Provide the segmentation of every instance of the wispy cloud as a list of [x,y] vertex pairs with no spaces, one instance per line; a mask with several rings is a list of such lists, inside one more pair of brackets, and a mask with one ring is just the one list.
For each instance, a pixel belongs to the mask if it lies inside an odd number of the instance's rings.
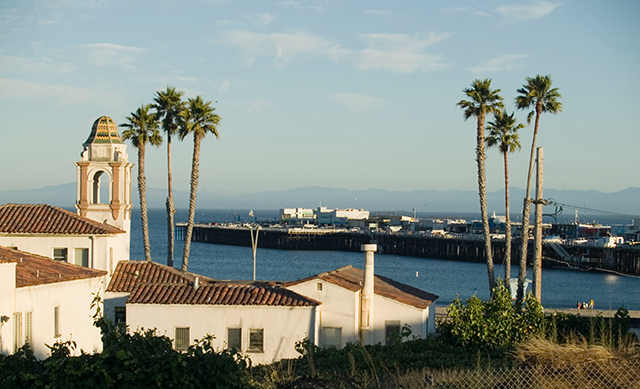
[[312,4],[309,4],[309,2],[290,0],[282,1],[274,4],[279,6],[290,7],[295,9],[304,10],[322,11],[326,9],[324,6]]
[[231,85],[231,82],[227,80],[223,80],[218,87],[218,93],[220,93],[220,94],[227,90],[228,90]]
[[417,70],[430,71],[438,71],[448,67],[443,63],[444,57],[439,54],[433,55],[422,53],[403,51],[393,51],[389,52],[371,49],[365,49],[354,54],[355,61],[355,65],[358,69],[365,70],[375,69],[384,70],[388,70],[393,72],[410,74]]
[[342,105],[351,113],[360,113],[381,108],[384,104],[384,100],[380,98],[372,96],[346,93],[336,93],[331,97]]
[[383,10],[366,10],[365,9],[364,14],[368,15],[381,16],[390,16],[394,14],[394,12],[393,11]]
[[307,56],[325,58],[338,62],[347,62],[361,70],[377,69],[403,73],[411,73],[417,70],[430,71],[441,70],[447,66],[442,55],[425,53],[425,49],[449,37],[451,33],[439,33],[431,32],[423,34],[410,35],[398,34],[370,34],[360,35],[370,48],[359,50],[355,50],[344,48],[339,44],[303,31],[293,33],[261,34],[238,30],[223,33],[211,42],[237,48],[246,55],[245,62],[248,66],[252,66],[257,56],[272,56],[277,67],[284,67],[294,59]]
[[537,19],[548,15],[561,5],[561,3],[553,3],[546,1],[533,1],[528,5],[520,5],[522,4],[502,6],[496,9],[496,12],[500,14],[510,22],[514,22],[526,20]]
[[143,56],[146,51],[146,49],[135,47],[106,43],[78,45],[77,47],[87,53],[89,63],[98,66],[114,66],[126,69],[135,69],[135,63]]
[[11,72],[43,73],[48,74],[65,74],[74,71],[77,67],[74,63],[66,62],[60,62],[47,57],[37,58],[26,58],[0,55],[0,71]]
[[371,48],[379,50],[392,51],[400,51],[419,52],[423,50],[427,47],[435,44],[451,36],[451,33],[440,33],[430,32],[425,34],[408,35],[404,34],[361,34],[361,38],[367,42]]
[[246,104],[246,112],[249,116],[250,115],[256,114],[262,112],[268,108],[272,105],[272,101],[267,99],[257,99],[259,100],[252,101]]
[[19,99],[29,99],[38,100],[51,99],[62,105],[72,105],[82,103],[87,103],[94,104],[101,107],[112,109],[116,107],[117,102],[121,101],[120,96],[110,93],[94,89],[84,89],[65,85],[45,84],[29,81],[0,78],[0,99],[8,100]]
[[493,58],[487,61],[468,69],[475,74],[494,73],[504,71],[510,71],[516,68],[523,66],[519,61],[526,58],[530,57],[530,55],[518,54],[508,54]]
[[417,70],[430,71],[439,71],[448,66],[443,63],[444,57],[439,54],[430,54],[423,52],[426,48],[452,35],[448,33],[431,33],[411,36],[403,34],[370,34],[361,36],[371,48],[354,52],[354,65],[360,70],[379,69],[402,73],[411,73]]
[[256,56],[273,56],[275,61],[276,66],[281,67],[300,56],[305,56],[326,57],[336,61],[348,54],[349,50],[344,49],[338,44],[329,41],[321,37],[310,35],[303,31],[292,33],[259,34],[246,31],[239,31],[237,30],[224,33],[214,42],[238,48],[248,56],[246,61],[248,65],[252,64]]
[[243,15],[243,19],[255,26],[263,28],[267,26],[277,18],[269,13],[260,13],[262,14],[257,14]]

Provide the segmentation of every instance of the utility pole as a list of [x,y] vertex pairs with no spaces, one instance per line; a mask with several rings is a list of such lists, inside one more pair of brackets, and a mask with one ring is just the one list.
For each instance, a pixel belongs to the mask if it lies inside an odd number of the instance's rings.
[[256,279],[256,254],[258,241],[258,237],[259,231],[262,228],[258,225],[255,230],[255,239],[254,236],[254,230],[252,226],[248,228],[250,229],[251,239],[253,254],[253,281],[257,280]]
[[541,282],[542,260],[542,208],[545,201],[543,198],[543,148],[541,147],[536,148],[537,153],[536,176],[537,178],[535,202],[535,221],[534,244],[534,264],[533,268],[534,276],[534,280],[533,289],[534,295],[538,301],[541,301]]

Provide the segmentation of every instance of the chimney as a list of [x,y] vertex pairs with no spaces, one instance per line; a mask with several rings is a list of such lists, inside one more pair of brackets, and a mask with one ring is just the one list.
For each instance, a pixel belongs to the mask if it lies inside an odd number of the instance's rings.
[[373,332],[374,306],[373,302],[374,296],[374,253],[377,249],[377,244],[366,244],[361,246],[361,250],[365,252],[365,263],[363,285],[361,293],[361,306],[360,329],[360,336],[362,344],[367,345],[373,344]]
[[194,291],[195,289],[196,291],[199,287],[199,277],[195,277],[193,284]]

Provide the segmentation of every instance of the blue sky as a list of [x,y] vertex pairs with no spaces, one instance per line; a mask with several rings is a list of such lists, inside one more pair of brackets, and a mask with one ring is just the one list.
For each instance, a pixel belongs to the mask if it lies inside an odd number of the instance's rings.
[[[550,74],[562,95],[563,113],[542,116],[538,145],[544,148],[545,187],[557,189],[595,189],[608,193],[639,185],[640,133],[637,120],[640,84],[640,1],[272,1],[151,1],[47,0],[43,1],[0,1],[0,180],[3,190],[27,189],[76,181],[75,162],[95,118],[106,114],[120,123],[141,104],[151,102],[155,92],[171,84],[192,97],[199,94],[214,104],[221,118],[220,139],[206,138],[202,150],[200,188],[229,194],[317,185],[350,189],[376,188],[394,190],[431,189],[476,190],[475,120],[464,121],[457,103],[474,78],[492,78],[494,88],[501,88],[509,112],[514,111],[516,91],[529,75]],[[188,191],[192,140],[173,143],[175,189]],[[511,185],[524,188],[532,128],[521,130],[523,150],[510,156]],[[147,152],[148,186],[165,188],[165,145]],[[488,190],[493,191],[503,187],[502,159],[496,149],[488,151]],[[516,116],[524,122],[527,113],[519,110]],[[130,159],[135,162],[137,152],[130,146]]]

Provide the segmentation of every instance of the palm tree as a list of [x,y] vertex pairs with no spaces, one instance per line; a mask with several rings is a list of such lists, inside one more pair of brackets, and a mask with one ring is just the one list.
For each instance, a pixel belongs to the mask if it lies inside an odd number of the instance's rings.
[[171,149],[171,136],[177,133],[182,121],[182,116],[179,114],[185,109],[186,105],[182,98],[184,92],[178,91],[173,87],[167,85],[167,90],[156,92],[154,108],[157,110],[158,118],[162,123],[162,127],[167,136],[167,158],[168,180],[168,196],[166,201],[168,237],[167,256],[167,266],[173,267],[174,257],[174,243],[175,239],[174,234],[174,221],[175,209],[172,191]]
[[208,133],[213,133],[217,139],[219,135],[217,128],[221,118],[214,112],[215,108],[211,106],[211,102],[204,102],[201,96],[189,99],[187,109],[182,112],[183,124],[180,128],[179,133],[180,138],[183,139],[189,134],[193,134],[194,144],[192,164],[189,212],[183,257],[182,270],[187,271],[193,227],[194,223],[197,191],[199,172],[199,158],[201,142],[202,138]]
[[488,218],[486,192],[485,145],[485,118],[487,113],[495,113],[500,111],[504,105],[502,102],[503,98],[499,95],[500,89],[491,90],[491,79],[477,79],[472,82],[471,88],[466,88],[463,91],[470,100],[462,100],[456,104],[464,110],[463,116],[466,120],[473,116],[477,118],[477,134],[476,157],[478,173],[478,180],[479,194],[484,233],[485,251],[490,291],[492,296],[495,283],[494,268],[491,247],[491,241]]
[[505,284],[510,291],[511,259],[511,239],[512,241],[509,201],[508,153],[513,153],[521,148],[519,137],[518,130],[524,128],[523,123],[517,123],[513,113],[509,116],[505,110],[495,114],[494,121],[488,123],[487,129],[489,133],[486,139],[486,143],[488,147],[497,147],[503,156],[504,163],[505,185],[505,211],[506,215],[505,226]]
[[520,267],[518,281],[518,288],[516,301],[519,306],[522,303],[524,295],[524,284],[526,277],[526,265],[528,245],[530,211],[531,203],[530,198],[530,194],[536,144],[540,116],[545,112],[556,114],[562,111],[562,105],[558,100],[561,96],[556,88],[551,88],[552,82],[550,75],[543,76],[538,74],[535,78],[526,77],[526,84],[521,88],[516,91],[520,94],[516,98],[515,102],[518,109],[527,109],[532,108],[527,117],[527,122],[530,123],[535,113],[535,122],[530,157],[526,189],[523,207],[520,259],[519,263]]
[[128,123],[121,124],[120,126],[129,128],[123,132],[123,140],[131,140],[133,146],[138,149],[138,184],[142,224],[145,259],[151,261],[148,221],[146,193],[145,160],[145,151],[147,143],[158,147],[162,142],[162,138],[158,130],[158,122],[155,114],[148,111],[153,106],[149,105],[142,105],[137,110],[127,117]]

